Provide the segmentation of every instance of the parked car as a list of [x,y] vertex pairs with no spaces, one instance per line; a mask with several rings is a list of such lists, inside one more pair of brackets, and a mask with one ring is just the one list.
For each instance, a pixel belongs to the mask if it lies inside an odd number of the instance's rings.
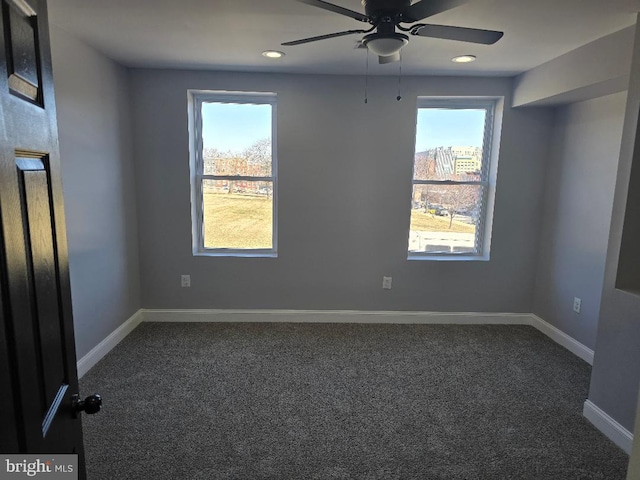
[[438,216],[446,216],[448,213],[446,209],[445,209],[440,205],[429,205],[427,211],[427,213]]
[[478,207],[474,206],[472,207],[464,208],[457,210],[456,214],[468,216],[474,218],[476,218],[478,214]]

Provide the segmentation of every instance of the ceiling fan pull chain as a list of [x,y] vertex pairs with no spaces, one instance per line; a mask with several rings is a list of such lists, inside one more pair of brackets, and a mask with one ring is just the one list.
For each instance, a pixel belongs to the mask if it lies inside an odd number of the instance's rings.
[[369,65],[369,51],[367,48],[366,58],[366,62],[365,83],[365,88],[364,103],[367,104],[368,102],[368,85]]
[[402,97],[401,95],[401,91],[402,65],[402,51],[400,51],[399,71],[398,78],[398,92],[397,101],[401,101]]

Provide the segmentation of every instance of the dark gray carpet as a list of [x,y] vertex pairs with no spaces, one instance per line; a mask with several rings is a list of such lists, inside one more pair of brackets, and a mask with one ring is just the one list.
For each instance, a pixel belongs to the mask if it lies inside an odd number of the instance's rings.
[[82,393],[99,392],[104,396],[104,411],[83,418],[89,479],[364,479],[422,479],[511,480],[624,479],[629,458],[580,415],[587,394],[591,367],[529,326],[501,326],[316,324],[142,324],[81,380]]

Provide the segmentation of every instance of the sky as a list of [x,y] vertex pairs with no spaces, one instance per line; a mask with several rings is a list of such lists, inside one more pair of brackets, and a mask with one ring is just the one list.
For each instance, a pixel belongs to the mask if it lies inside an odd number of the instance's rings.
[[472,110],[458,109],[419,108],[417,118],[416,152],[421,152],[435,147],[464,146],[482,147],[484,130],[485,110],[481,109]]
[[[271,138],[271,105],[264,104],[204,103],[202,107],[204,148],[215,148],[221,151],[241,152],[257,141],[266,138]],[[467,146],[482,147],[484,127],[485,110],[419,108],[417,116],[416,152],[421,152],[431,148],[453,146]]]
[[261,104],[203,103],[202,107],[203,125],[203,148],[215,148],[221,151],[241,152],[259,140],[272,137],[271,123],[272,113],[271,105]]

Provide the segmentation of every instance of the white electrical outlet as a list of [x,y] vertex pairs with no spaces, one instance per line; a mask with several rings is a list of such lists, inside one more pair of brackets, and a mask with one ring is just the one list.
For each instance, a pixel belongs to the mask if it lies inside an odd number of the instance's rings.
[[190,275],[182,275],[181,278],[181,287],[189,287],[191,286],[191,282]]
[[383,276],[382,288],[385,289],[390,290],[392,287],[392,277],[389,277]]
[[581,309],[581,299],[577,297],[574,297],[573,306],[573,311],[577,313],[580,313]]

